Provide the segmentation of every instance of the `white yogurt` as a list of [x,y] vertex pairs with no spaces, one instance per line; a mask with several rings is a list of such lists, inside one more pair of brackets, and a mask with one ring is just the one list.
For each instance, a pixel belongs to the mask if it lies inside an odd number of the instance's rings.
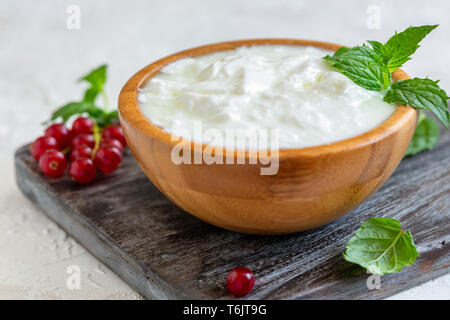
[[[297,148],[331,143],[361,134],[372,129],[380,124],[392,114],[396,106],[382,101],[383,94],[361,88],[345,76],[331,69],[322,57],[331,52],[312,47],[272,45],[262,46],[242,47],[235,50],[216,53],[193,58],[182,59],[166,66],[140,89],[138,98],[141,111],[151,122],[172,134],[190,139],[194,136],[195,123],[201,122],[205,131],[211,128],[217,129],[225,135],[227,129],[239,129],[249,135],[259,129],[279,129],[279,148]],[[214,146],[223,144],[215,141]]]

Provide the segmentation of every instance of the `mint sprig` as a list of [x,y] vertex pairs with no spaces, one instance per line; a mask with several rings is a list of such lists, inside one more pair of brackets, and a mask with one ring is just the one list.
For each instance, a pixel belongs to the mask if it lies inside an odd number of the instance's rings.
[[448,110],[448,96],[444,90],[439,87],[438,81],[416,78],[392,83],[391,73],[406,62],[419,46],[419,42],[428,34],[438,26],[436,25],[427,25],[416,27],[410,27],[402,32],[397,33],[384,44],[377,41],[368,41],[370,47],[365,45],[337,50],[333,56],[328,55],[324,57],[331,67],[347,76],[358,85],[369,90],[380,91],[386,90],[384,100],[391,103],[405,104],[417,109],[422,109],[434,113],[447,129],[449,128],[450,118]]
[[[107,111],[108,101],[104,88],[107,78],[107,65],[101,65],[79,79],[90,85],[85,91],[82,100],[67,103],[53,112],[50,121],[55,121],[59,119],[65,123],[74,115],[86,114],[94,120],[99,127],[104,127],[114,122],[117,122],[118,118],[117,110],[111,111]],[[96,103],[99,94],[103,97],[103,107],[99,107]]]
[[382,275],[401,271],[403,267],[413,264],[419,255],[416,248],[410,231],[406,232],[401,229],[400,222],[394,219],[373,217],[361,224],[361,226],[347,243],[345,251],[343,254],[344,259],[350,262],[355,263],[361,266],[371,273]]

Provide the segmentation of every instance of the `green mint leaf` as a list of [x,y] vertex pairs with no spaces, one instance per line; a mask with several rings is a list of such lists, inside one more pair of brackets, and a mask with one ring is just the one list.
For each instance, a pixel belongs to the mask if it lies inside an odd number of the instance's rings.
[[100,108],[99,112],[91,112],[89,113],[90,117],[94,119],[99,127],[105,127],[110,124],[117,124],[118,122],[118,114],[117,110],[112,111],[110,112],[106,112],[101,109]]
[[103,65],[93,70],[89,73],[82,77],[81,77],[80,81],[84,81],[88,82],[91,86],[92,88],[96,88],[100,91],[103,87],[106,81],[107,71],[107,65]]
[[99,108],[95,104],[91,102],[82,101],[80,102],[72,102],[65,105],[61,107],[54,111],[51,117],[51,121],[56,120],[60,117],[63,122],[66,122],[71,116],[84,113],[95,115],[97,116],[104,113],[103,109]]
[[88,105],[87,103],[83,102],[71,102],[57,109],[52,113],[51,118],[52,121],[61,118],[63,122],[66,122],[71,116],[75,114],[84,112]]
[[115,110],[113,111],[112,111],[106,114],[105,115],[106,120],[112,122],[118,121],[118,112],[119,111]]
[[427,35],[439,25],[423,25],[425,26],[414,27],[410,27],[403,31],[404,32],[397,33],[387,41],[383,48],[383,59],[389,70],[391,72],[400,67],[407,61],[410,60],[410,57],[419,47],[418,43]]
[[324,59],[335,69],[348,77],[358,85],[369,90],[379,91],[388,87],[391,81],[391,76],[388,70],[383,63],[382,57],[369,47],[365,46],[359,46],[351,48],[341,48],[332,56],[327,55]]
[[96,89],[91,87],[86,90],[83,99],[83,101],[87,102],[91,102],[93,103],[96,99],[100,92]]
[[433,118],[427,117],[422,111],[419,116],[419,120],[412,139],[410,144],[405,154],[405,157],[409,157],[426,150],[431,150],[438,141],[439,140],[440,130],[439,126]]
[[438,81],[434,81],[427,79],[414,78],[405,80],[398,81],[392,84],[385,94],[384,101],[391,103],[398,103],[408,105],[417,109],[427,110],[433,112],[437,117],[445,126],[448,130],[450,119],[450,115],[448,109],[448,104],[447,99],[449,99],[445,91],[438,86]]
[[350,262],[355,263],[367,269],[369,273],[382,275],[401,271],[403,267],[413,264],[419,255],[413,241],[411,233],[402,230],[398,220],[386,218],[377,218],[373,217],[361,224],[361,226],[347,243],[345,251],[343,254],[344,259]]
[[384,57],[385,57],[386,53],[385,54],[385,49],[383,44],[377,41],[373,41],[368,40],[367,42],[371,45],[372,48],[379,56]]
[[87,102],[94,102],[99,94],[104,92],[104,85],[106,81],[107,75],[107,65],[102,65],[84,76],[79,81],[86,81],[90,86],[85,92],[83,100]]

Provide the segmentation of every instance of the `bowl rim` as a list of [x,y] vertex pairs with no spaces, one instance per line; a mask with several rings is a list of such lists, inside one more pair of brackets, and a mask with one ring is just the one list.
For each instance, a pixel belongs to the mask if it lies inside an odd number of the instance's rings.
[[[119,96],[118,103],[119,119],[122,124],[127,123],[132,125],[142,133],[173,147],[181,142],[191,144],[191,150],[204,150],[208,145],[195,142],[182,137],[177,140],[171,138],[176,136],[164,130],[151,122],[140,110],[137,98],[138,91],[149,79],[155,75],[165,66],[177,60],[190,57],[195,57],[211,53],[235,49],[242,46],[275,45],[310,46],[335,51],[343,46],[338,44],[309,40],[278,38],[266,38],[262,39],[254,39],[220,42],[201,46],[181,51],[162,58],[146,66],[133,75],[124,85]],[[417,111],[410,107],[399,104],[393,113],[384,121],[373,129],[358,135],[331,143],[299,148],[278,148],[278,160],[293,158],[300,156],[307,157],[314,157],[322,155],[360,148],[384,139],[397,131],[413,117],[417,115]],[[234,157],[248,159],[260,156],[261,149],[254,151],[233,148]],[[394,81],[409,79],[409,75],[401,69],[397,69],[392,74]],[[227,155],[232,153],[222,146],[222,155]],[[264,156],[269,152],[264,149]]]

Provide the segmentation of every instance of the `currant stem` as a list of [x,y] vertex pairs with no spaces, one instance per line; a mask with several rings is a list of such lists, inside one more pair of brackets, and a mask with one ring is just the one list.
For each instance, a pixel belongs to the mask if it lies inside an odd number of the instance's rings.
[[101,130],[96,121],[94,121],[93,135],[94,137],[95,144],[94,148],[92,152],[92,159],[94,159],[96,152],[98,149],[100,144],[101,136]]

